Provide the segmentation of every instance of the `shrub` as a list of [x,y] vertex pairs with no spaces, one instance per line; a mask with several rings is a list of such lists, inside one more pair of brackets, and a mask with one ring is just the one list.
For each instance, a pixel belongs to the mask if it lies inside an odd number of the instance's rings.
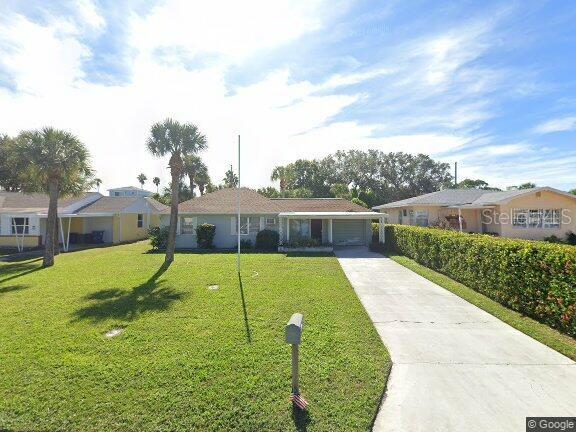
[[570,245],[576,245],[576,233],[569,231],[566,235],[566,243]]
[[148,233],[148,237],[150,241],[153,250],[162,250],[166,249],[168,239],[169,227],[153,227],[149,228]]
[[213,241],[215,234],[216,229],[215,225],[211,224],[201,224],[196,228],[197,242],[199,248],[208,249],[213,247]]
[[372,239],[372,243],[378,243],[379,239],[379,223],[377,222],[372,222],[371,224],[372,236],[371,241]]
[[398,225],[387,225],[386,230],[386,249],[405,255],[428,267],[445,274],[454,279],[516,311],[521,312],[572,336],[576,336],[576,249],[571,246],[532,241],[498,238],[482,235],[464,235],[456,232]]
[[272,230],[265,229],[258,232],[256,238],[256,249],[260,250],[269,251],[277,251],[279,243],[279,232]]
[[240,244],[241,250],[248,250],[252,249],[252,241],[249,239],[241,239]]
[[544,241],[551,243],[563,243],[561,239],[555,235],[551,235],[551,236],[546,237],[545,236]]

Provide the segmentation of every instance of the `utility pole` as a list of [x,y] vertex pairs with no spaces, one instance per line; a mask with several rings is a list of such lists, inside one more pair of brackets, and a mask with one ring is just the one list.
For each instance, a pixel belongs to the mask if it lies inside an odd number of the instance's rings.
[[457,178],[458,172],[457,170],[458,164],[459,163],[455,162],[454,167],[454,187],[457,188],[458,188],[458,180]]

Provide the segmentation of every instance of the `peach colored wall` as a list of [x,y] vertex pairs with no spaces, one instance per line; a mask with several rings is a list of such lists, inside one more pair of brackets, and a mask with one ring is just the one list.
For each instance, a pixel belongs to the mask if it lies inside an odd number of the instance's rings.
[[[576,232],[576,198],[571,198],[554,192],[546,191],[541,191],[539,197],[535,192],[529,195],[516,198],[505,205],[501,205],[499,211],[508,215],[510,219],[509,223],[505,224],[501,224],[501,235],[505,237],[542,240],[545,237],[553,235],[564,238],[568,231]],[[564,211],[565,220],[561,220],[561,224],[559,228],[522,228],[513,226],[511,220],[513,209],[560,209]]]

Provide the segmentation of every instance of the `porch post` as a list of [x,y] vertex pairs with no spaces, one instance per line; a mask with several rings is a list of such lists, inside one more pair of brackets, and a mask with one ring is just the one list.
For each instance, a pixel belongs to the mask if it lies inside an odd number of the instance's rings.
[[66,250],[66,245],[64,235],[62,220],[62,217],[59,217],[58,219],[59,221],[60,231],[62,243],[64,250],[65,252]]
[[380,217],[379,220],[379,242],[381,243],[385,243],[385,234],[384,217]]
[[283,217],[282,219],[279,215],[278,220],[278,226],[279,240],[280,245],[283,244],[284,240],[283,231]]
[[66,239],[65,252],[68,252],[69,250],[69,238],[70,236],[71,220],[73,218],[69,217],[68,222],[67,238]]
[[459,231],[462,232],[462,222],[461,209],[462,208],[458,207],[458,215],[459,227]]
[[290,220],[288,216],[286,219],[287,227],[286,238],[286,242],[288,243],[290,239],[290,233],[289,220]]
[[333,242],[333,219],[331,218],[329,219],[328,230],[328,243],[332,244]]

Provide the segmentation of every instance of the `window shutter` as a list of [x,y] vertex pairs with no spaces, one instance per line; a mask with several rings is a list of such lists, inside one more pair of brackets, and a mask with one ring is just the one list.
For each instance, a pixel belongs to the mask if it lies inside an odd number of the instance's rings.
[[260,217],[260,231],[265,229],[265,219],[264,217]]
[[236,217],[231,217],[231,235],[236,235],[237,233],[237,229]]

